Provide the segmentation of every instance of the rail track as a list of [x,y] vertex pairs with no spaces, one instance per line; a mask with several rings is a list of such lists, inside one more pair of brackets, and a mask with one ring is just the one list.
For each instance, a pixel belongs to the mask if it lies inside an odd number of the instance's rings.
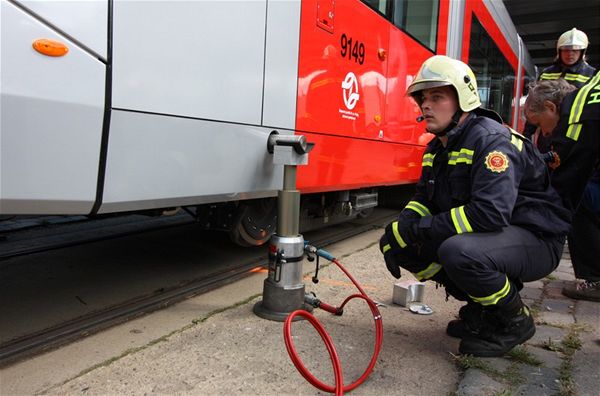
[[[234,263],[219,271],[215,271],[187,282],[162,289],[140,296],[133,297],[121,302],[51,326],[41,330],[18,336],[0,344],[0,366],[8,365],[14,362],[61,346],[102,330],[166,307],[193,296],[198,295],[232,282],[249,275],[255,270],[267,264],[267,253],[256,249],[249,249],[237,258]],[[110,226],[105,224],[100,227],[90,227],[83,233],[64,232],[59,235],[35,238],[28,242],[22,241],[20,246],[15,245],[12,255],[5,255],[5,257],[14,257],[50,249],[67,249],[78,244],[126,235],[130,232],[140,232],[187,224],[191,221],[180,218],[162,222],[155,222],[144,228],[139,225],[125,224],[109,231]],[[377,210],[369,217],[306,233],[304,238],[314,245],[324,247],[384,225],[396,212],[389,210]],[[74,236],[70,241],[66,234]]]
[[83,216],[67,216],[61,217],[57,216],[34,219],[22,219],[22,225],[17,224],[12,227],[4,227],[0,232],[3,237],[0,241],[0,260],[9,259],[13,257],[57,249],[134,234],[194,223],[193,218],[183,212],[174,216],[152,217],[137,215],[130,215],[110,217],[101,219],[88,219]]

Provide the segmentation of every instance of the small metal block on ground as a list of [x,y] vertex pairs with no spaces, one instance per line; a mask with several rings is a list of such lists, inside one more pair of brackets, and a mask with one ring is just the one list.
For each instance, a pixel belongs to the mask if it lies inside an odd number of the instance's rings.
[[405,281],[403,282],[395,283],[393,290],[393,303],[403,306],[407,306],[413,302],[423,302],[425,284],[421,282],[415,281]]

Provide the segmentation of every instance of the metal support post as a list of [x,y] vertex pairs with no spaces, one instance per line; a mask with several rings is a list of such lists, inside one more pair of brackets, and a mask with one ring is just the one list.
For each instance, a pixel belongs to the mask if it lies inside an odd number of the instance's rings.
[[274,133],[269,137],[268,152],[274,154],[274,165],[284,164],[284,172],[283,189],[278,192],[278,213],[276,234],[272,236],[269,242],[269,259],[268,276],[263,285],[263,299],[254,305],[255,314],[266,319],[278,321],[284,321],[289,314],[298,309],[312,309],[304,304],[305,288],[302,278],[302,267],[304,256],[304,238],[299,232],[300,193],[296,188],[296,166],[308,164],[308,153],[314,145],[306,142],[305,136],[291,135],[281,135]]

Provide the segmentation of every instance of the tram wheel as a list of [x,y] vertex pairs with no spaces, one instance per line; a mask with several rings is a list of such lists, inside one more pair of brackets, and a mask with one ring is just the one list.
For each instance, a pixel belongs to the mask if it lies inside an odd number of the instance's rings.
[[261,199],[241,202],[238,207],[238,219],[229,232],[230,239],[238,245],[247,247],[252,246],[259,246],[265,244],[270,238],[275,231],[277,218],[277,200],[274,198]]

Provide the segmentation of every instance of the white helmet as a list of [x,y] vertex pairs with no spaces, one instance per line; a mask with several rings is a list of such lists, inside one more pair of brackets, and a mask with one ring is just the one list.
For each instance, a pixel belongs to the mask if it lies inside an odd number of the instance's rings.
[[562,49],[582,50],[586,50],[589,43],[587,35],[582,31],[574,28],[570,30],[563,33],[559,38],[557,42],[557,53]]
[[478,95],[476,79],[474,74],[468,65],[458,60],[441,55],[436,55],[424,61],[416,77],[408,87],[406,93],[408,95],[414,96],[421,90],[442,86],[453,86],[457,92],[460,109],[465,112],[471,111],[481,106],[481,102]]

